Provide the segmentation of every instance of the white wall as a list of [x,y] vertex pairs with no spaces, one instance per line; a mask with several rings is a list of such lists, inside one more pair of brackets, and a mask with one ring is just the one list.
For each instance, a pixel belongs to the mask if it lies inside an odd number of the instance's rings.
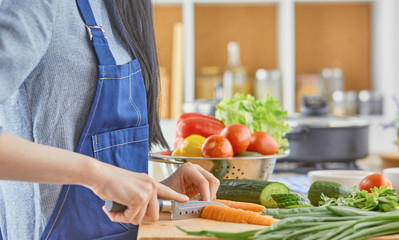
[[388,117],[392,117],[397,114],[397,110],[392,99],[392,95],[398,95],[399,91],[399,23],[399,15],[397,14],[399,10],[399,1],[395,0],[378,0],[373,2],[372,15],[372,74],[373,88],[382,93],[385,98],[384,109],[385,115]]
[[395,94],[399,98],[399,14],[399,1],[395,0],[377,0],[373,2],[372,15],[372,76],[373,88],[383,94],[384,98],[384,116],[380,118],[371,118],[370,133],[370,152],[382,152],[397,151],[396,147],[393,143],[396,138],[396,131],[392,129],[383,130],[380,124],[389,122],[398,115],[398,110],[395,105],[392,98]]

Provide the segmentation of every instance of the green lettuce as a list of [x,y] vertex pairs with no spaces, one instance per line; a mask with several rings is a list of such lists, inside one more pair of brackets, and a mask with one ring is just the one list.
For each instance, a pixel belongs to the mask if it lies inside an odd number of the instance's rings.
[[371,189],[371,193],[365,190],[360,191],[357,186],[353,186],[351,190],[349,197],[330,198],[322,194],[321,199],[323,200],[319,203],[323,206],[344,206],[353,207],[365,210],[376,211],[388,212],[390,211],[399,210],[399,200],[398,196],[393,189],[388,189],[388,186],[375,187]]
[[264,100],[255,100],[254,96],[250,95],[251,94],[245,95],[237,92],[232,98],[223,98],[216,106],[216,110],[215,114],[216,118],[224,122],[225,126],[235,123],[239,123],[247,126],[251,132],[260,131],[264,131],[272,135],[279,145],[280,150],[288,148],[289,146],[288,140],[284,137],[290,129],[289,125],[285,123],[285,118],[287,115],[287,111],[283,111],[279,101],[275,99],[269,94],[265,95]]

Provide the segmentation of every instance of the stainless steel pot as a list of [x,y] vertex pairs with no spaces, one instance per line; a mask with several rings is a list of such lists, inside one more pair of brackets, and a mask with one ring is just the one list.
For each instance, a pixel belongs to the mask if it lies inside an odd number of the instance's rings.
[[286,136],[290,144],[290,155],[283,160],[298,162],[340,162],[353,161],[357,159],[362,158],[368,155],[368,135],[369,123],[363,119],[352,117],[345,118],[324,116],[314,117],[297,116],[286,119],[288,123],[291,127],[291,131]]

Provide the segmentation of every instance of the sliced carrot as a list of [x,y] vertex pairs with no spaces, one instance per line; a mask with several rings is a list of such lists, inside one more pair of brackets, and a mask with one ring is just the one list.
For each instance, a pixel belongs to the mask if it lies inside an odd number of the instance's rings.
[[227,211],[223,211],[220,215],[222,215],[220,217],[220,221],[224,221],[225,223],[226,219],[227,215],[228,217],[228,212]]
[[212,214],[211,216],[211,212],[212,212],[214,208],[210,207],[212,208],[204,208],[201,214],[201,217],[206,218],[211,218]]
[[255,224],[260,225],[269,226],[275,223],[276,221],[275,219],[261,215],[260,213],[255,212],[246,210],[231,208],[231,207],[212,204],[205,207],[201,215],[201,217],[214,220],[228,222],[242,223]]
[[264,210],[266,208],[262,205],[254,203],[242,202],[227,200],[216,199],[218,200],[214,200],[217,202],[225,204],[225,205],[230,207],[239,209],[252,211],[256,212],[260,212]]

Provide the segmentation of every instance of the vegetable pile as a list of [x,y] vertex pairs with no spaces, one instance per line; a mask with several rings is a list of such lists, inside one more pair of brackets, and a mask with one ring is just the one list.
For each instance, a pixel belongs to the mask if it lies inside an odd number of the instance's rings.
[[222,121],[226,126],[235,123],[239,123],[248,127],[251,132],[262,131],[269,133],[277,142],[280,149],[288,148],[289,144],[287,139],[283,138],[290,129],[290,127],[286,124],[284,119],[287,115],[287,112],[282,110],[279,100],[274,99],[271,95],[265,95],[264,100],[255,100],[254,96],[236,93],[233,98],[225,98],[216,105],[216,110],[215,114],[216,118]]
[[[273,182],[240,179],[232,180],[222,180],[218,193],[218,198],[225,198],[239,201],[258,202],[267,207],[261,212],[279,220],[274,222],[269,219],[260,219],[255,222],[247,221],[250,217],[242,212],[237,214],[237,219],[229,221],[259,224],[263,223],[272,225],[263,229],[236,233],[209,231],[189,231],[179,228],[188,234],[193,235],[217,237],[227,239],[272,239],[337,240],[362,239],[399,233],[399,198],[388,179],[380,174],[371,174],[360,182],[359,186],[354,186],[350,191],[344,186],[338,183],[323,181],[316,181],[311,185],[308,195],[309,200],[299,195],[289,192],[288,188]],[[215,220],[226,219],[226,214],[222,210],[219,217],[213,216]],[[310,201],[315,206],[311,206]]]
[[197,157],[222,158],[232,157],[237,155],[242,156],[252,156],[251,154],[245,155],[246,151],[255,152],[264,155],[270,155],[278,153],[279,149],[277,142],[269,133],[262,131],[256,131],[252,134],[248,127],[239,123],[235,123],[226,125],[221,121],[212,116],[195,113],[183,113],[177,120],[177,124],[176,139],[172,156]]
[[[200,157],[232,157],[247,151],[252,152],[256,152],[265,155],[275,154],[288,148],[289,145],[287,139],[283,138],[290,129],[283,119],[287,116],[287,112],[282,110],[279,101],[275,99],[270,95],[266,95],[264,100],[257,100],[251,95],[245,95],[238,93],[232,98],[225,98],[216,105],[216,117],[195,113],[183,113],[177,120],[176,138],[172,155],[177,156]],[[198,148],[191,153],[183,148],[188,148],[192,149],[192,146],[198,146],[198,142],[191,144],[188,138],[193,135],[198,135],[206,138],[201,148],[201,154],[198,154]]]
[[342,185],[337,183],[322,181],[315,181],[311,186],[308,193],[308,197],[314,206],[319,206],[317,205],[328,206],[345,206],[357,208],[365,210],[387,212],[397,210],[399,210],[399,200],[398,196],[392,188],[391,182],[384,175],[377,173],[366,176],[357,186],[353,186],[350,191]]
[[349,207],[333,206],[325,207],[300,208],[288,209],[267,209],[262,212],[271,215],[276,218],[283,219],[269,227],[258,230],[254,230],[237,233],[233,233],[209,231],[188,231],[178,227],[181,230],[190,235],[207,236],[217,237],[227,239],[276,239],[325,240],[329,239],[336,240],[354,240],[399,233],[399,211],[395,211],[386,213],[373,212]]

